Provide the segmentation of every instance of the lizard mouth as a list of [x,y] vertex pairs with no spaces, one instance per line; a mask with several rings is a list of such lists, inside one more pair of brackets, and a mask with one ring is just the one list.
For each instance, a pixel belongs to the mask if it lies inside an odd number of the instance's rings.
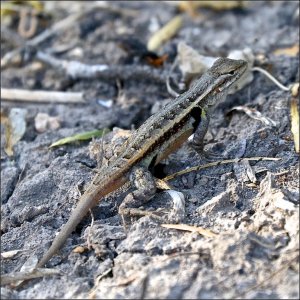
[[237,63],[239,63],[239,65],[236,69],[233,75],[229,74],[228,75],[228,76],[222,78],[220,81],[219,85],[218,90],[221,91],[229,87],[237,82],[242,76],[245,72],[248,66],[248,64],[246,61],[242,60],[238,60]]
[[245,72],[248,66],[248,63],[246,61],[240,60],[239,61],[240,65],[237,69],[237,70],[232,78],[232,79],[228,82],[232,84],[234,82],[240,78]]
[[235,85],[245,73],[248,67],[248,63],[245,61],[241,61],[242,63],[240,67],[239,66],[238,71],[234,77],[235,78],[232,78],[229,82],[228,86]]
[[239,76],[241,76],[246,70],[248,66],[248,63],[246,61],[242,60],[240,60],[241,64],[239,68]]

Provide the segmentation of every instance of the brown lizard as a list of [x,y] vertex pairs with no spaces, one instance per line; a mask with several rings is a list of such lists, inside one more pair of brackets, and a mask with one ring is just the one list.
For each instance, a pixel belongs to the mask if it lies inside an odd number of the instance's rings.
[[165,107],[145,121],[132,135],[125,144],[119,155],[111,161],[108,167],[104,167],[95,177],[79,201],[78,205],[72,213],[69,219],[53,242],[51,246],[38,263],[36,267],[43,267],[63,245],[68,237],[91,208],[103,197],[116,190],[129,181],[136,190],[127,195],[119,208],[119,214],[124,215],[130,215],[134,213],[134,207],[138,207],[147,202],[156,192],[155,180],[150,171],[155,166],[172,152],[177,149],[194,133],[193,144],[197,150],[203,150],[204,137],[207,131],[211,110],[215,104],[225,97],[231,85],[237,81],[245,71],[247,67],[247,62],[240,60],[234,60],[226,58],[219,58],[208,71],[197,80],[188,91],[180,95],[174,100],[168,103]]

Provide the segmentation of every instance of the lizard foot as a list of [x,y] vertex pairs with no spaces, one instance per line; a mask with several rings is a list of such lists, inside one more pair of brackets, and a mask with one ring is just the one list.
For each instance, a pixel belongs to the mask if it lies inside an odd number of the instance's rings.
[[200,150],[202,151],[197,151],[201,158],[208,162],[212,162],[217,160],[221,160],[222,158],[222,156],[212,151],[208,150]]

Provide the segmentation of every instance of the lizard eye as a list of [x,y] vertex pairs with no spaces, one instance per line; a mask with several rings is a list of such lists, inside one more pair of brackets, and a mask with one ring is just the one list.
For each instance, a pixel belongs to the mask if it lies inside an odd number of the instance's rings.
[[234,75],[234,71],[233,70],[227,73],[230,75]]

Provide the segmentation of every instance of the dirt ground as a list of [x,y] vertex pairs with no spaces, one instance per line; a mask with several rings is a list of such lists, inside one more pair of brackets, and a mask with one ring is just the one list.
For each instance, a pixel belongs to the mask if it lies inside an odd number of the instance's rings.
[[[293,99],[291,92],[282,90],[260,72],[253,72],[253,80],[241,90],[229,96],[215,108],[205,140],[207,147],[223,159],[259,156],[277,158],[281,160],[228,164],[188,173],[170,181],[174,188],[184,194],[186,215],[182,223],[207,229],[216,234],[210,237],[194,232],[165,228],[157,221],[149,216],[129,219],[125,229],[117,210],[127,191],[106,197],[83,220],[58,254],[46,266],[61,273],[30,280],[20,285],[16,283],[3,285],[1,291],[1,299],[137,299],[235,299],[299,299],[299,157],[295,150],[291,124],[290,106]],[[7,139],[7,126],[1,122],[1,268],[2,281],[8,274],[24,271],[35,263],[49,247],[55,235],[67,220],[85,188],[97,170],[97,161],[90,151],[102,140],[76,142],[48,149],[50,145],[63,137],[102,128],[120,128],[128,130],[136,128],[164,103],[174,98],[168,93],[164,80],[156,80],[154,74],[163,78],[169,72],[174,72],[172,87],[181,76],[179,69],[171,70],[179,42],[184,42],[202,55],[214,57],[227,56],[230,51],[250,48],[255,58],[254,64],[268,71],[285,86],[299,82],[299,56],[291,50],[299,43],[299,1],[252,1],[243,7],[217,10],[207,7],[181,12],[178,6],[163,2],[121,1],[108,3],[110,8],[96,8],[85,14],[70,27],[38,44],[36,50],[50,53],[59,60],[78,61],[90,65],[108,64],[120,68],[116,75],[91,79],[71,78],[59,68],[41,63],[33,54],[20,65],[8,64],[1,72],[1,88],[75,92],[84,92],[85,104],[1,101],[1,118],[17,108],[25,113],[26,131],[13,148],[13,155],[9,156],[5,150]],[[138,52],[124,50],[124,39],[137,39],[145,45],[153,33],[179,13],[183,19],[182,27],[156,50],[158,57],[169,54],[162,66],[153,66]],[[94,3],[48,1],[46,5],[37,34],[70,15],[78,13]],[[186,143],[165,161],[164,174],[172,174],[186,168],[208,163]],[[158,194],[144,207],[145,210],[170,209],[172,202],[166,191]],[[38,131],[36,117],[39,112],[59,119],[57,127]],[[19,47],[5,34],[1,34],[1,57]],[[257,110],[272,124],[253,118],[241,111],[231,110],[234,106],[242,106]],[[13,15],[7,22],[1,21],[1,32],[6,28],[18,35],[19,15]],[[116,129],[105,136],[104,148],[106,152],[113,151],[109,143],[120,132]],[[136,75],[135,71],[140,65],[150,70],[150,76]],[[126,67],[134,75],[130,76],[124,71]],[[28,48],[23,56],[30,56]]]

